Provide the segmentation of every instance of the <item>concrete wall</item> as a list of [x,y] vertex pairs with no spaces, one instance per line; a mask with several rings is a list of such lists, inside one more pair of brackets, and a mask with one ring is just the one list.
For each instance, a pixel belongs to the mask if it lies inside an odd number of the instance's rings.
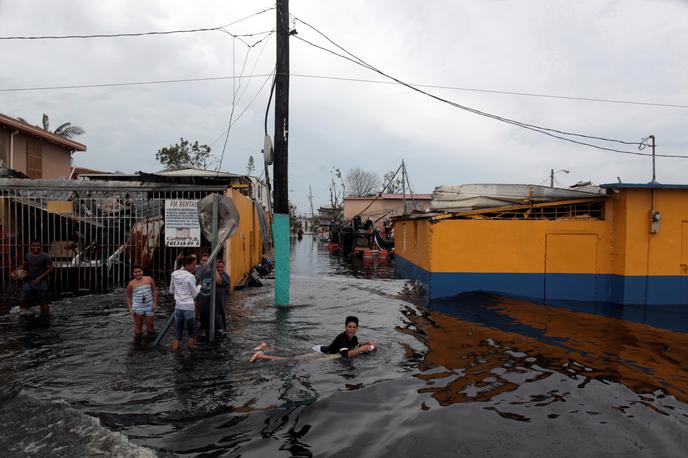
[[72,163],[70,151],[48,142],[42,142],[43,168],[43,178],[47,179],[64,178],[68,178]]
[[[64,178],[68,177],[71,165],[71,154],[67,149],[35,137],[29,136],[21,132],[13,136],[13,160],[10,156],[10,140],[11,130],[5,129],[0,129],[0,160],[4,161],[6,166],[28,175],[27,160],[27,154],[30,147],[41,154],[42,160],[41,176],[35,178],[43,178],[47,179]],[[35,145],[30,146],[30,142]]]
[[[403,212],[403,199],[385,199],[381,198],[374,201],[374,198],[344,198],[344,219],[350,219],[362,212],[365,208],[365,212],[361,214],[361,219],[365,222],[369,216],[374,221],[381,217],[380,221],[378,221],[377,226],[381,226],[385,218],[390,218],[393,216],[401,215]],[[421,210],[427,210],[430,205],[430,200],[416,200],[416,201]],[[411,201],[410,197],[407,202]],[[371,206],[366,209],[369,204]]]

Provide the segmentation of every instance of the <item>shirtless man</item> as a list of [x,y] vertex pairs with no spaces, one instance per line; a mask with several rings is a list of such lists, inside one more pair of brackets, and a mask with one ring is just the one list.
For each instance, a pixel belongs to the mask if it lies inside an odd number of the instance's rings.
[[[313,350],[321,354],[334,355],[340,355],[346,358],[353,358],[361,354],[370,352],[377,348],[377,344],[373,341],[369,341],[359,344],[356,334],[359,326],[359,321],[357,317],[353,316],[347,316],[345,322],[345,331],[340,334],[328,346],[318,345],[314,346]],[[304,359],[312,355],[309,354],[291,357],[274,356],[263,353],[268,350],[268,345],[264,342],[255,348],[256,352],[251,358],[249,362],[254,362],[259,359],[270,360]]]

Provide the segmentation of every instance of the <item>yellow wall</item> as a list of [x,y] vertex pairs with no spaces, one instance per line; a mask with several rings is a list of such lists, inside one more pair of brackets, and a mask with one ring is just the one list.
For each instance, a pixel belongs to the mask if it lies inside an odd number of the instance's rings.
[[[617,256],[623,260],[615,264],[615,273],[626,275],[681,275],[682,222],[688,222],[688,190],[672,189],[623,189],[613,196],[618,221],[624,215],[626,223],[623,227],[625,238],[617,241]],[[662,216],[657,234],[650,234],[650,212],[653,208],[659,211]],[[620,227],[615,232],[622,232]]]
[[[591,247],[590,237],[575,237],[575,235],[590,235],[597,238],[597,273],[611,273],[611,258],[610,225],[604,221],[558,220],[553,221],[547,220],[521,221],[507,220],[450,220],[433,225],[431,252],[431,268],[433,272],[544,273],[547,235],[565,234],[571,236],[566,238],[571,246],[567,249],[574,254],[577,250],[583,252]],[[563,257],[548,260],[549,272],[568,273],[579,273],[580,265]]]
[[[404,258],[430,272],[544,273],[546,265],[548,273],[592,273],[640,276],[651,275],[688,275],[688,266],[680,267],[688,261],[688,189],[653,189],[633,188],[614,191],[606,203],[605,220],[442,220],[433,224],[428,220],[400,220],[395,223],[395,251]],[[650,211],[653,207],[661,213],[661,219],[658,233],[650,235]],[[594,262],[596,270],[590,271]],[[420,232],[416,235],[416,226]]]
[[431,254],[429,248],[430,239],[432,228],[430,222],[426,219],[398,221],[394,225],[395,248],[395,252],[407,260],[424,269],[430,272],[430,258]]
[[232,199],[238,210],[240,215],[240,219],[239,226],[235,234],[228,240],[226,250],[229,261],[227,265],[227,270],[229,270],[231,288],[234,288],[241,279],[256,265],[261,262],[263,255],[262,242],[262,238],[256,205],[252,200],[242,195],[237,189],[231,189],[226,193]]

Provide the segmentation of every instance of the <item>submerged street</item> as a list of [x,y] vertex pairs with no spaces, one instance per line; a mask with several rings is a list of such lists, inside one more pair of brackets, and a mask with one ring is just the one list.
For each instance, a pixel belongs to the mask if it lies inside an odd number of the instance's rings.
[[[147,337],[136,343],[122,290],[53,302],[49,320],[10,312],[0,315],[0,454],[10,456],[338,456],[681,456],[688,445],[688,333],[636,321],[569,310],[482,294],[425,305],[406,280],[395,278],[393,263],[381,260],[350,261],[331,255],[308,234],[302,241],[292,240],[291,307],[276,309],[271,283],[233,293],[227,305],[228,335],[214,344],[202,343],[191,352],[171,353],[169,334],[158,348]],[[353,359],[248,363],[253,347],[266,340],[275,355],[297,355],[310,352],[313,345],[329,343],[342,329],[347,314],[360,317],[359,339],[379,342],[379,351]],[[651,310],[653,324],[686,323],[688,311]],[[171,299],[164,293],[155,319],[158,330],[172,309]]]

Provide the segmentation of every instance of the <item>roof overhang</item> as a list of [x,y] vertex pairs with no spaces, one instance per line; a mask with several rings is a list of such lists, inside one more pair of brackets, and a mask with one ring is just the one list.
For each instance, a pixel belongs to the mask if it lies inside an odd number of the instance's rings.
[[37,127],[28,124],[0,113],[0,127],[5,127],[11,130],[17,130],[27,135],[43,139],[49,142],[73,151],[86,151],[87,149],[86,145],[57,135]]
[[599,185],[601,188],[614,190],[625,189],[667,189],[688,190],[688,184],[665,184],[654,182],[656,183],[617,183],[603,184]]

